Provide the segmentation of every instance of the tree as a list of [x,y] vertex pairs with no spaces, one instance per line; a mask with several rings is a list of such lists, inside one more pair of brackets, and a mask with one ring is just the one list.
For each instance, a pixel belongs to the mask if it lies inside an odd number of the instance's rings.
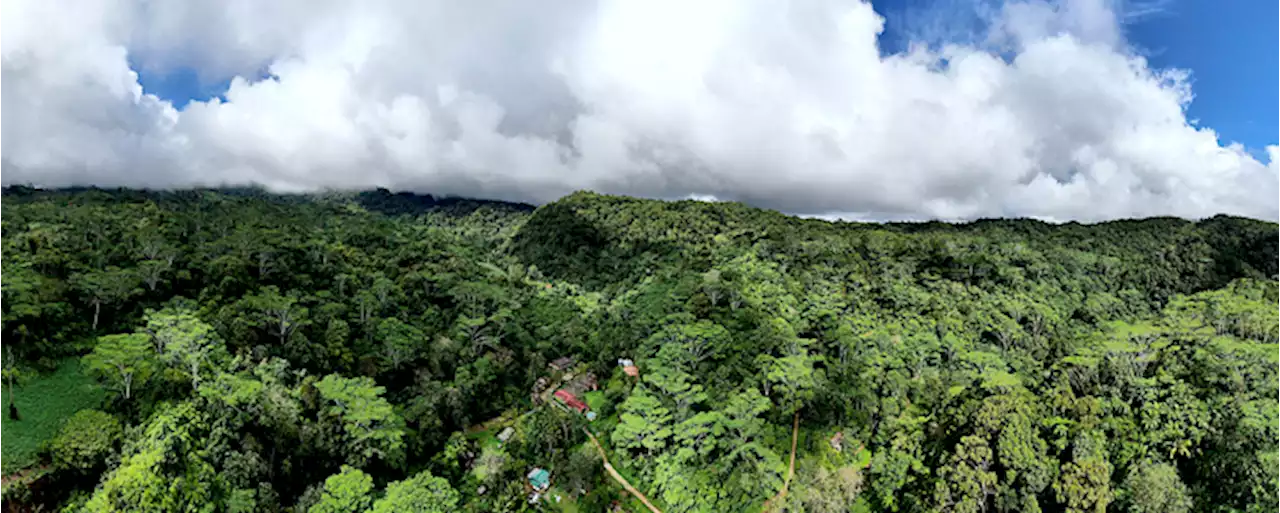
[[1102,435],[1095,433],[1085,433],[1078,438],[1073,449],[1073,460],[1062,465],[1062,470],[1058,480],[1053,485],[1058,500],[1065,505],[1068,513],[1103,513],[1114,497],[1110,484],[1112,467],[1107,460],[1102,444]]
[[140,292],[138,276],[133,270],[110,267],[105,270],[84,273],[72,276],[70,280],[75,288],[81,292],[87,299],[93,310],[91,329],[96,331],[99,323],[102,306],[113,306],[123,302]]
[[378,336],[382,344],[382,352],[387,365],[393,370],[398,370],[405,364],[415,359],[421,347],[425,345],[427,338],[422,331],[393,317],[382,320],[378,325]]
[[943,480],[938,483],[935,499],[939,508],[964,513],[974,513],[987,511],[989,499],[997,493],[997,476],[993,469],[994,464],[992,451],[983,438],[975,436],[967,436],[962,438],[950,463],[939,470]]
[[145,334],[118,334],[99,337],[98,342],[91,353],[82,358],[84,366],[88,373],[107,383],[109,387],[116,389],[126,401],[132,398],[133,392],[147,383],[155,369],[154,356],[150,341]]
[[1144,461],[1132,468],[1125,479],[1120,501],[1127,506],[1127,510],[1136,513],[1184,513],[1191,510],[1193,505],[1188,489],[1179,477],[1176,468],[1169,464]]
[[308,513],[361,513],[367,511],[372,501],[371,493],[373,489],[372,478],[360,470],[343,464],[340,473],[327,477],[320,500],[308,509]]
[[19,420],[20,416],[16,403],[16,384],[26,376],[26,372],[19,367],[17,358],[14,353],[12,345],[8,345],[5,349],[3,372],[3,379],[5,384],[8,388],[8,415],[11,420]]
[[863,488],[863,476],[859,468],[851,465],[832,468],[822,465],[808,465],[797,470],[796,480],[792,486],[795,492],[788,496],[798,502],[806,512],[817,513],[840,513],[852,510]]
[[354,363],[354,357],[350,342],[350,329],[348,323],[344,320],[335,318],[328,321],[324,332],[325,350],[333,368],[338,369],[347,369]]
[[675,407],[675,422],[683,422],[690,414],[690,409],[706,400],[707,396],[702,385],[693,382],[693,376],[683,371],[673,367],[658,364],[649,366],[650,371],[643,378],[647,384],[652,385],[653,389]]
[[588,492],[601,471],[601,459],[593,444],[587,443],[570,450],[566,463],[558,472],[556,479],[560,486],[571,493],[578,493],[580,489]]
[[149,313],[146,318],[146,332],[151,336],[161,360],[184,371],[192,379],[192,388],[198,390],[201,378],[200,369],[214,355],[225,350],[211,326],[203,322],[190,310],[179,308],[168,308]]
[[262,289],[260,293],[246,297],[245,300],[251,309],[257,312],[260,324],[270,334],[276,337],[280,346],[284,346],[288,339],[301,327],[307,323],[306,318],[309,310],[301,305],[298,297],[294,292],[283,296],[276,286],[267,286]]
[[507,460],[507,455],[501,446],[491,444],[483,447],[474,465],[473,471],[480,482],[487,486],[492,486],[501,475]]
[[641,387],[637,387],[619,408],[620,413],[619,422],[611,436],[613,443],[623,448],[644,450],[648,456],[666,447],[667,440],[671,437],[672,432],[670,424],[672,420],[670,412],[658,399]]
[[362,466],[375,458],[391,462],[399,461],[403,456],[404,444],[403,439],[404,433],[403,420],[394,412],[390,403],[381,396],[385,388],[374,384],[373,380],[367,377],[345,378],[332,373],[314,385],[326,405],[322,411],[323,418],[336,420],[341,430],[340,440],[343,447],[335,448],[336,453],[345,455],[348,461],[357,466]]
[[19,359],[14,356],[14,347],[21,353],[28,352],[27,342],[35,327],[41,324],[45,311],[49,307],[44,278],[27,262],[17,262],[17,264],[9,264],[0,274],[0,344],[4,344],[5,350],[4,368],[0,368],[0,379],[4,379],[9,386],[9,419],[18,420],[18,406],[14,402],[13,387],[28,374]]
[[778,317],[771,320],[760,329],[774,351],[756,356],[756,365],[764,376],[763,384],[765,395],[773,397],[773,390],[781,392],[776,399],[787,413],[793,413],[814,396],[814,390],[823,379],[823,372],[814,366],[823,361],[823,356],[810,350],[813,341],[798,336],[792,324],[782,317]]
[[227,488],[225,482],[208,459],[211,440],[207,418],[190,402],[163,407],[151,416],[134,439],[128,440],[119,466],[107,474],[83,508],[88,513],[195,511],[215,510]]
[[150,291],[155,292],[164,279],[164,275],[172,268],[176,257],[176,250],[158,232],[156,227],[148,226],[140,227],[143,233],[137,236],[136,256],[139,260],[138,265],[139,275]]
[[406,480],[391,483],[387,487],[385,496],[374,503],[372,513],[393,513],[397,512],[418,513],[446,513],[456,511],[460,501],[458,493],[442,478],[434,476],[428,471],[423,471]]
[[79,411],[67,419],[57,435],[50,443],[50,451],[54,464],[60,468],[76,471],[82,473],[88,473],[104,465],[107,457],[113,450],[123,432],[120,422],[114,417],[102,411],[86,409]]

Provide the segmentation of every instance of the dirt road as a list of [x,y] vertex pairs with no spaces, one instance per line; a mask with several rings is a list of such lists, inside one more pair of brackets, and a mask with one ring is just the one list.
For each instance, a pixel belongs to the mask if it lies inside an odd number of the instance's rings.
[[616,471],[609,461],[602,447],[598,441],[590,431],[584,428],[584,431],[596,448],[603,461],[603,465],[608,473],[631,494],[636,497],[653,513],[663,513],[659,509],[650,502],[645,495],[636,489],[624,478]]

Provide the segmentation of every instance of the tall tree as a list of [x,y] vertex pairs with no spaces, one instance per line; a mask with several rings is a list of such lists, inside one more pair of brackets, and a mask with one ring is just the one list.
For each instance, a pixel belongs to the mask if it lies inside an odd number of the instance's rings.
[[16,405],[16,384],[25,377],[27,373],[19,366],[19,362],[15,355],[12,344],[4,348],[3,373],[2,377],[7,388],[8,408],[7,416],[12,420],[20,420],[20,416],[19,411]]
[[322,413],[322,419],[332,419],[337,424],[341,446],[335,448],[335,453],[344,455],[349,463],[359,467],[375,459],[394,463],[403,459],[404,443],[404,422],[393,410],[392,405],[381,396],[385,390],[368,377],[346,378],[336,375],[329,375],[314,385],[325,404]]
[[374,503],[371,513],[447,513],[456,511],[460,501],[459,495],[444,478],[434,476],[428,471],[423,471],[406,480],[390,483],[387,487],[385,495]]
[[191,380],[193,389],[198,389],[201,381],[201,368],[208,363],[210,358],[225,351],[212,326],[202,321],[190,310],[179,307],[150,312],[146,318],[145,332],[150,335],[161,360],[180,369],[188,375]]
[[361,513],[367,511],[372,502],[373,481],[371,477],[358,469],[344,465],[339,473],[328,477],[325,481],[322,494],[317,502],[308,509],[308,513]]
[[111,307],[122,303],[141,292],[139,287],[140,281],[136,272],[130,269],[122,269],[115,267],[109,267],[105,270],[88,272],[75,275],[70,278],[73,287],[82,294],[93,309],[91,329],[97,331],[103,306]]
[[119,334],[99,337],[98,342],[91,353],[81,359],[88,373],[107,383],[108,387],[116,389],[126,401],[131,399],[134,391],[146,384],[155,371],[155,359],[150,340],[145,334]]

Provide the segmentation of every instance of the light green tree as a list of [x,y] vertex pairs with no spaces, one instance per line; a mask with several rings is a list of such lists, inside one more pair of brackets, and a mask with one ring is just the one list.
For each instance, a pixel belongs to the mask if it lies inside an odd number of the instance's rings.
[[428,471],[423,471],[406,480],[390,483],[387,487],[385,496],[374,503],[372,513],[449,513],[457,510],[460,500],[459,494],[453,489],[445,479],[433,475]]
[[377,333],[382,346],[382,356],[390,369],[397,370],[417,357],[421,348],[427,344],[427,336],[420,330],[395,318],[384,319],[378,324]]
[[116,418],[102,411],[87,409],[79,411],[67,419],[57,435],[50,443],[50,451],[54,464],[60,468],[83,472],[89,472],[103,464],[122,434],[121,424]]
[[1113,468],[1107,459],[1103,443],[1104,437],[1098,433],[1085,433],[1078,437],[1074,445],[1072,461],[1063,464],[1061,472],[1053,487],[1058,500],[1065,505],[1068,513],[1104,513],[1114,497],[1110,478]]
[[374,458],[392,462],[399,461],[404,452],[404,422],[393,410],[392,406],[382,395],[385,389],[376,385],[369,377],[345,378],[332,373],[314,385],[325,402],[323,417],[336,420],[340,425],[343,447],[338,450],[347,457],[347,461],[361,467]]
[[225,481],[207,458],[208,421],[190,402],[163,408],[151,417],[138,437],[130,441],[118,467],[108,473],[84,507],[84,511],[90,513],[142,512],[153,513],[176,511],[211,512],[218,510],[219,492],[225,488]]
[[672,419],[670,411],[657,398],[642,387],[637,387],[620,407],[619,423],[615,428],[611,436],[613,443],[622,448],[641,449],[650,455],[665,448],[672,433],[671,425]]
[[702,385],[695,382],[693,376],[686,372],[675,367],[661,364],[649,365],[650,370],[643,378],[646,383],[652,386],[655,393],[665,399],[669,404],[674,406],[674,421],[683,422],[691,413],[692,408],[706,400],[707,396]]
[[1175,467],[1167,463],[1157,463],[1149,461],[1143,461],[1131,469],[1124,481],[1122,496],[1128,511],[1135,513],[1184,513],[1191,510],[1193,504],[1187,487],[1181,480]]
[[198,390],[201,382],[201,369],[209,362],[210,358],[225,351],[212,326],[202,321],[190,309],[180,308],[166,308],[159,311],[150,312],[146,318],[145,332],[150,335],[161,360],[167,364],[179,369],[191,378],[193,389]]
[[327,478],[319,501],[308,509],[308,513],[361,513],[368,510],[372,502],[373,481],[371,477],[362,471],[347,465],[343,465],[340,472]]
[[976,513],[988,510],[988,500],[997,493],[998,478],[994,470],[993,452],[984,438],[970,435],[962,438],[949,462],[940,469],[941,480],[936,485],[935,500],[939,509],[962,513]]
[[92,353],[83,357],[82,361],[87,372],[105,382],[109,387],[117,390],[125,400],[131,399],[134,391],[146,384],[155,371],[155,363],[151,343],[145,334],[118,334],[100,337]]

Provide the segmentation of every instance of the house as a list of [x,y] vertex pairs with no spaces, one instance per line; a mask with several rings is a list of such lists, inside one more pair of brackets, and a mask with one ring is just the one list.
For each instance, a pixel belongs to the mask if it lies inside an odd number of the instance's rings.
[[561,403],[582,413],[589,409],[588,405],[582,401],[575,395],[567,390],[562,389],[556,391],[554,395]]
[[618,359],[618,365],[623,368],[624,373],[629,376],[633,377],[637,377],[639,373],[638,369],[632,360],[623,358],[624,359]]
[[528,482],[533,489],[539,492],[545,491],[550,485],[550,472],[541,468],[534,468],[527,476]]
[[507,427],[497,434],[497,438],[500,443],[505,443],[511,438],[514,433],[514,427]]
[[549,363],[549,367],[555,371],[560,372],[564,371],[572,367],[575,362],[573,358],[569,357],[561,357]]

